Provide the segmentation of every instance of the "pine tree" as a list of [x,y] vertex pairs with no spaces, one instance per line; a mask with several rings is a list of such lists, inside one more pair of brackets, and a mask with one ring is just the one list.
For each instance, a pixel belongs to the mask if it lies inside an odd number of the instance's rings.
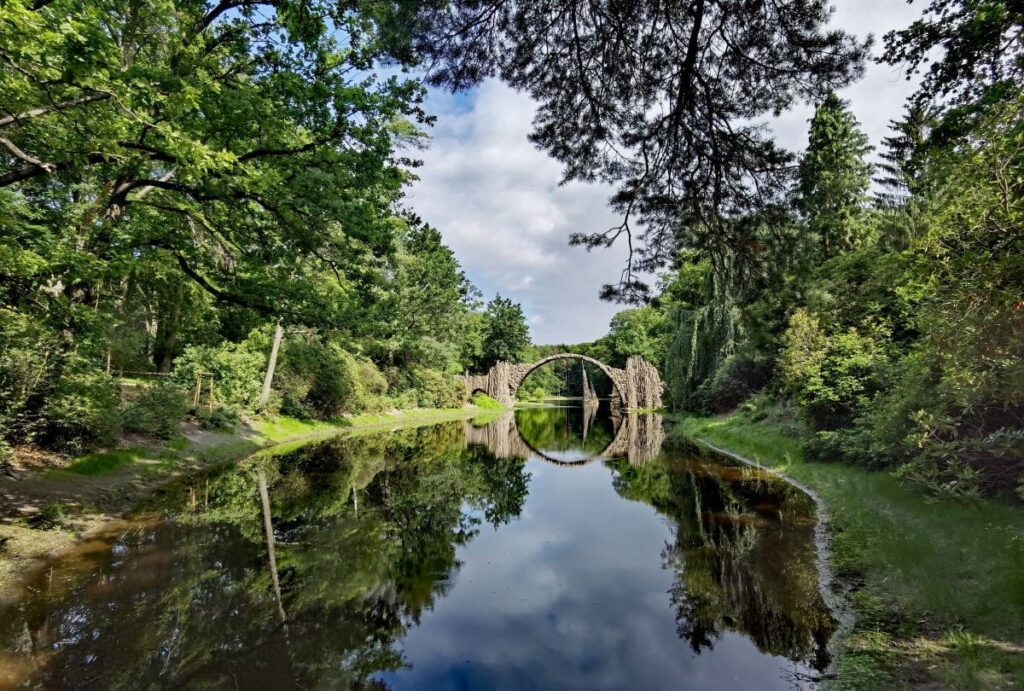
[[910,196],[921,193],[921,188],[927,172],[925,145],[937,119],[937,111],[930,107],[912,103],[901,119],[889,122],[892,135],[883,139],[884,152],[879,155],[882,160],[878,167],[881,174],[874,180],[885,190],[877,195],[877,200],[883,205],[891,207],[903,206]]
[[873,166],[864,159],[871,149],[867,137],[859,128],[859,124],[844,102],[831,92],[817,107],[811,124],[808,148],[800,162],[797,206],[806,220],[809,229],[826,257],[848,250],[861,243],[866,235],[867,225],[865,215]]

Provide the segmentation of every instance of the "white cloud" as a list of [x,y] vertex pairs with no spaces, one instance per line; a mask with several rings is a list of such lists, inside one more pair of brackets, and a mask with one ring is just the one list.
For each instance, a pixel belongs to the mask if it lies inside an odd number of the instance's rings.
[[[617,280],[625,258],[625,246],[590,252],[567,246],[570,232],[604,230],[617,222],[605,203],[612,189],[602,185],[573,184],[558,186],[562,167],[527,141],[535,106],[531,99],[491,79],[468,95],[454,95],[432,90],[426,107],[438,117],[430,150],[423,152],[424,166],[417,171],[422,178],[411,189],[409,204],[427,221],[439,228],[470,276],[489,298],[498,292],[524,304],[535,343],[573,343],[594,339],[606,333],[609,319],[621,307],[598,300],[600,285]],[[911,87],[898,70],[871,62],[864,79],[842,92],[876,148],[887,131],[889,119],[898,117]],[[860,36],[875,33],[877,55],[883,33],[907,25],[920,14],[919,6],[891,0],[841,0],[832,22]],[[796,151],[805,147],[810,105],[788,112],[771,124],[780,144]]]
[[440,230],[471,278],[489,297],[498,292],[524,304],[535,342],[576,342],[601,337],[618,307],[596,298],[601,285],[617,278],[625,256],[622,247],[589,253],[566,245],[570,232],[609,228],[616,219],[606,206],[609,187],[574,183],[559,187],[561,166],[527,141],[535,106],[529,97],[490,79],[468,97],[432,92],[427,107],[439,116],[430,150],[423,152],[420,179],[412,188],[409,201],[418,214]]

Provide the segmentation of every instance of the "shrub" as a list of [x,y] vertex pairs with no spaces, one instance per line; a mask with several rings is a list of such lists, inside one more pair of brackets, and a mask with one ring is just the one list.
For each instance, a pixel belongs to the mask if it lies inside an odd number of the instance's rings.
[[782,337],[783,346],[778,362],[780,379],[787,391],[799,397],[806,381],[819,374],[824,355],[826,337],[821,329],[818,317],[801,307],[795,311],[791,317],[787,328]]
[[241,343],[226,342],[216,346],[188,346],[175,361],[174,380],[187,390],[193,390],[199,373],[209,373],[213,375],[216,398],[217,402],[238,408],[252,410],[258,405],[267,363],[267,354],[258,333],[254,332],[252,336]]
[[449,408],[461,407],[465,399],[465,387],[460,381],[451,376],[435,370],[419,367],[415,367],[411,372],[416,383],[415,387],[418,393],[417,403],[420,407]]
[[111,443],[120,430],[118,415],[119,399],[117,383],[110,377],[103,374],[76,374],[59,379],[40,412],[41,427],[38,440],[46,446],[71,453],[80,453],[96,446]]
[[713,376],[701,384],[696,395],[701,409],[716,413],[721,413],[731,411],[748,398],[765,387],[770,379],[772,372],[771,364],[766,358],[754,356],[734,354],[725,359],[715,372]]
[[365,393],[374,396],[380,396],[386,394],[389,387],[389,383],[386,377],[377,368],[371,360],[359,360],[356,366],[356,375],[359,385]]
[[326,420],[336,418],[346,412],[358,412],[358,367],[353,357],[336,347],[317,339],[299,339],[286,342],[275,378],[275,387],[281,395],[281,412],[295,417]]
[[172,437],[178,430],[180,424],[188,414],[189,402],[185,393],[177,385],[162,382],[156,385],[147,387],[137,396],[125,405],[122,418],[124,427],[128,431],[151,435],[166,439]]
[[63,505],[59,503],[48,503],[42,507],[39,511],[29,517],[27,520],[29,526],[36,529],[50,529],[64,525],[66,521],[66,514]]
[[0,472],[8,471],[12,467],[14,459],[14,453],[12,448],[8,442],[1,437],[0,438]]
[[501,403],[485,393],[479,391],[473,395],[472,404],[478,407],[488,409],[499,409],[503,408]]
[[855,328],[827,336],[820,327],[817,317],[801,309],[796,311],[783,338],[784,346],[779,359],[779,367],[783,385],[803,407],[810,426],[816,430],[833,430],[850,426],[861,413],[867,410],[868,404],[879,388],[879,374],[885,362],[881,346],[873,337],[861,335]]
[[802,449],[806,460],[824,462],[843,462],[856,464],[871,469],[879,469],[887,463],[884,456],[872,453],[870,440],[862,430],[857,428],[825,431],[819,431],[804,441]]
[[203,429],[210,430],[228,430],[233,429],[238,422],[239,418],[238,412],[231,408],[224,406],[215,406],[212,411],[206,408],[198,407],[191,411],[191,415]]

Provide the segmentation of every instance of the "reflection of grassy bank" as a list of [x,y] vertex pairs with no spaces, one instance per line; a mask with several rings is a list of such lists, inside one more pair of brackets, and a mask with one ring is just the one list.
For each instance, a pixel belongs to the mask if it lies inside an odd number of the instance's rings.
[[840,656],[834,688],[873,688],[938,685],[960,688],[1021,687],[1024,683],[1024,514],[1018,509],[986,500],[973,504],[933,502],[916,490],[902,486],[891,475],[840,464],[805,463],[799,441],[780,433],[777,428],[736,415],[723,418],[681,418],[677,429],[685,435],[704,440],[781,471],[816,491],[828,507],[833,569],[847,590],[858,621],[840,643]]
[[[427,425],[475,416],[488,412],[471,406],[457,409],[415,409],[380,415],[360,415],[333,424],[285,417],[239,423],[233,432],[193,430],[174,439],[90,454],[76,459],[63,469],[44,469],[27,472],[17,480],[2,478],[4,498],[0,527],[0,593],[37,561],[72,545],[113,517],[128,510],[153,489],[173,478],[202,468],[243,458],[261,449],[287,444],[298,446],[317,440],[339,435],[354,435],[384,430]],[[58,521],[32,521],[32,515],[58,515]]]

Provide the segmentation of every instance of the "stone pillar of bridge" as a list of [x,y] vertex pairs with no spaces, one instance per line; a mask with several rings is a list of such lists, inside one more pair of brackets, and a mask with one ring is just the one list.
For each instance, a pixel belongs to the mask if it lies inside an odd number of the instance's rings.
[[496,400],[504,406],[511,407],[515,403],[512,393],[512,366],[508,363],[504,361],[500,361],[493,365],[488,373],[488,378],[487,391],[488,395]]
[[627,359],[626,368],[626,407],[631,410],[660,408],[662,404],[661,397],[664,386],[657,370],[654,366],[643,358],[638,356],[632,356]]

